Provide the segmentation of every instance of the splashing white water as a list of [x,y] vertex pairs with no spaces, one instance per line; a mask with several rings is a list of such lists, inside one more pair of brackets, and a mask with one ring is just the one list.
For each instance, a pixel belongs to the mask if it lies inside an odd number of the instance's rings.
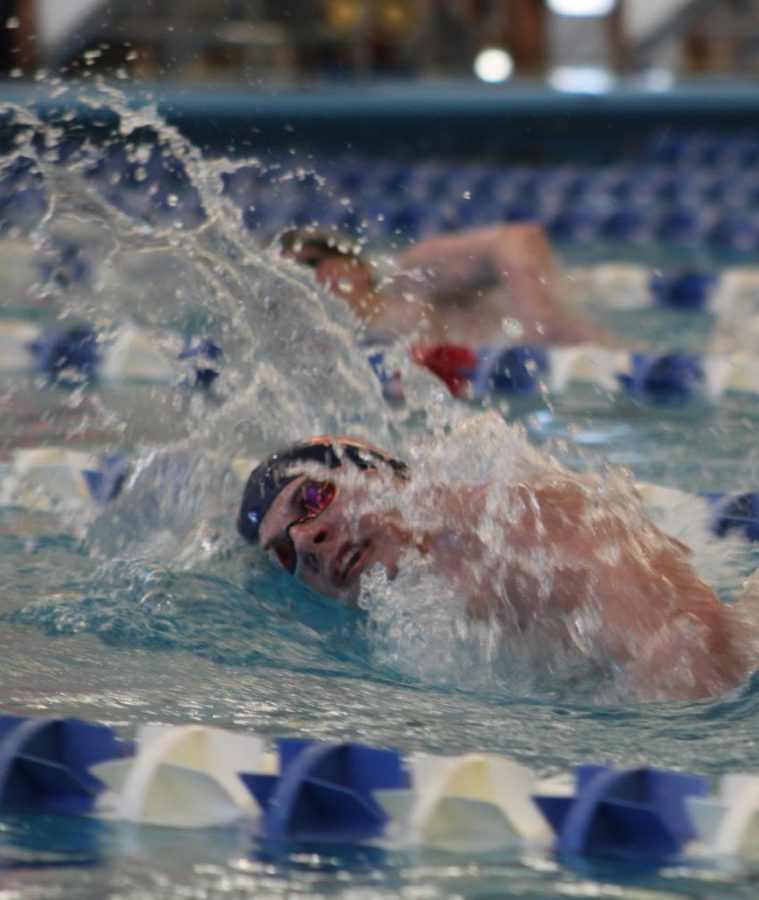
[[[474,530],[496,572],[512,563],[516,552],[503,541],[505,524],[524,513],[514,500],[513,485],[560,472],[559,464],[531,448],[523,432],[494,415],[476,415],[424,372],[409,369],[404,345],[389,352],[390,362],[403,370],[408,403],[399,411],[387,406],[357,338],[357,323],[339,298],[319,291],[310,274],[281,259],[271,247],[256,244],[223,189],[223,175],[240,169],[241,161],[207,160],[149,107],[134,109],[108,90],[100,98],[84,100],[95,108],[105,103],[118,122],[115,144],[124,148],[124,165],[135,166],[135,184],[125,184],[124,168],[105,169],[106,184],[120,192],[118,203],[90,173],[108,147],[85,147],[64,167],[54,152],[60,133],[28,112],[17,110],[21,140],[5,162],[31,158],[44,181],[46,204],[30,227],[17,229],[8,237],[32,281],[17,280],[6,306],[15,309],[31,299],[40,315],[53,320],[84,320],[108,334],[130,323],[177,331],[199,329],[224,347],[223,373],[211,398],[153,391],[137,412],[95,393],[95,400],[72,394],[72,404],[131,448],[134,463],[129,492],[93,520],[85,535],[93,553],[103,559],[132,555],[187,569],[230,548],[238,485],[230,473],[237,456],[259,457],[292,440],[319,433],[339,432],[366,438],[407,458],[415,472],[402,506],[409,527],[424,532],[440,524],[434,485],[459,483],[472,488],[486,486],[484,506]],[[361,604],[368,614],[378,663],[422,680],[482,688],[505,681],[517,691],[565,688],[598,693],[617,671],[598,640],[603,624],[595,596],[571,622],[562,622],[564,641],[555,641],[534,625],[509,631],[510,597],[506,589],[494,591],[503,616],[476,621],[468,614],[466,599],[452,581],[410,554],[395,581],[376,571],[364,584]],[[190,200],[171,192],[162,208],[139,185],[155,159],[179,159],[202,213],[184,223],[174,213]],[[625,475],[596,466],[596,493],[607,509],[618,510],[631,529],[644,528],[642,510]],[[730,562],[721,545],[688,529],[688,513],[661,527],[697,545],[697,561],[711,580],[727,581]],[[545,604],[555,583],[557,563],[549,552],[537,552],[520,560],[539,586],[535,605]],[[88,278],[76,279],[60,267],[60,247],[74,246],[92,268]],[[171,439],[157,445],[141,430],[151,416],[169,419]],[[612,565],[620,547],[600,539],[595,561]],[[40,274],[38,260],[46,260],[54,276]],[[280,178],[302,177],[296,166]],[[82,427],[80,421],[69,426],[69,437]]]

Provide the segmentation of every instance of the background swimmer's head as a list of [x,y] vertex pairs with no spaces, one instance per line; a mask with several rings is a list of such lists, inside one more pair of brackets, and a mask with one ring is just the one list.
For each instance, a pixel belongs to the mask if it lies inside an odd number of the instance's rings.
[[[322,595],[350,601],[358,596],[360,575],[370,566],[380,562],[393,576],[398,557],[407,544],[407,534],[401,526],[399,511],[385,508],[380,512],[366,508],[360,486],[345,476],[357,470],[370,474],[391,474],[393,482],[409,478],[406,465],[378,448],[345,437],[320,437],[285,448],[271,455],[252,471],[245,488],[237,522],[239,533],[251,543],[258,543],[287,570]],[[349,472],[341,471],[344,461]]]
[[375,282],[369,265],[356,247],[356,242],[337,232],[327,232],[306,228],[299,228],[284,232],[280,238],[282,255],[314,270],[317,281],[329,290],[347,301],[357,315],[363,319],[365,308],[363,302],[375,289]]

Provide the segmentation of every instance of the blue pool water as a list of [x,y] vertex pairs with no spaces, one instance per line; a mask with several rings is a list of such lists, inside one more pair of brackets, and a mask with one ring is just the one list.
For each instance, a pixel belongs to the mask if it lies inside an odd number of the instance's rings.
[[[318,293],[308,277],[258,247],[223,190],[231,161],[205,160],[147,111],[128,110],[109,100],[121,117],[124,152],[150,168],[140,129],[156,131],[186,172],[146,198],[134,183],[124,188],[116,154],[98,165],[96,150],[73,153],[64,167],[55,155],[56,138],[31,117],[8,161],[23,153],[33,159],[40,177],[24,175],[6,195],[16,218],[0,241],[0,253],[17,264],[3,304],[5,314],[43,322],[82,320],[116,333],[130,324],[209,335],[225,349],[224,371],[209,393],[180,384],[119,383],[51,385],[35,374],[7,375],[1,392],[0,443],[6,460],[21,446],[65,446],[126,454],[132,463],[128,490],[109,505],[57,509],[50,487],[13,493],[0,511],[2,711],[18,714],[70,716],[109,723],[130,736],[141,723],[200,723],[276,737],[300,736],[448,754],[477,750],[505,753],[548,777],[580,763],[651,764],[717,776],[758,769],[759,682],[753,679],[720,698],[692,703],[632,703],[600,682],[570,681],[500,657],[435,615],[438,585],[424,582],[372,597],[368,613],[346,610],[312,596],[240,543],[233,526],[240,486],[232,464],[309,433],[345,431],[409,453],[424,440],[447,437],[455,454],[457,429],[476,420],[481,405],[454,401],[431,376],[406,370],[407,404],[400,409],[386,405],[339,301]],[[262,844],[245,825],[188,833],[59,818],[8,815],[0,818],[2,890],[21,897],[265,897],[755,896],[752,869],[736,863],[675,863],[657,868],[557,858],[537,850],[470,858],[365,847]],[[634,477],[693,492],[758,489],[757,398],[743,395],[659,407],[581,385],[561,395],[496,401],[498,411],[524,427],[529,440],[574,466],[601,471],[605,458],[628,468]],[[759,552],[737,536],[720,542],[683,514],[666,524],[693,544],[700,570],[728,602],[759,563]],[[611,329],[661,348],[676,333],[679,345],[703,350],[717,326],[714,317],[661,312],[604,314]],[[173,215],[189,183],[194,191],[183,218]]]

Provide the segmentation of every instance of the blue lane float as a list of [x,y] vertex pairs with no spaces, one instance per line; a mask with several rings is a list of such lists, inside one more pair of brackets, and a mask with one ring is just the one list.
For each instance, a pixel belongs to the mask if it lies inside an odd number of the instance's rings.
[[108,726],[71,719],[41,719],[0,715],[0,812],[83,815],[161,827],[206,829],[243,821],[260,839],[305,842],[373,843],[396,849],[426,847],[452,854],[490,853],[524,847],[570,861],[580,858],[635,861],[653,865],[727,858],[756,860],[759,855],[756,824],[759,813],[759,774],[734,772],[723,778],[716,794],[701,775],[642,766],[618,768],[586,763],[575,768],[573,788],[561,777],[539,783],[533,771],[504,756],[470,753],[459,756],[414,755],[405,760],[397,751],[350,743],[332,743],[295,739],[279,740],[276,754],[269,752],[260,736],[197,725],[140,727],[137,742],[121,740]]
[[618,380],[624,391],[633,397],[664,401],[685,401],[705,385],[705,373],[697,357],[691,354],[675,352],[658,355],[643,353],[633,353],[630,357],[630,372],[618,375]]
[[408,780],[399,753],[350,743],[334,744],[297,740],[278,741],[279,775],[242,773],[241,778],[262,808],[261,833],[265,838],[317,841],[352,841],[380,836],[389,817],[372,795],[374,791],[407,788]]
[[[587,344],[568,347],[528,347],[480,348],[474,365],[469,357],[451,352],[445,354],[446,365],[429,365],[451,388],[457,396],[480,399],[490,394],[512,396],[546,393],[559,395],[575,384],[593,385],[611,395],[622,392],[634,399],[654,402],[683,401],[695,397],[712,400],[729,392],[759,395],[759,360],[743,354],[710,354],[698,355],[675,350],[655,354],[625,351]],[[443,351],[446,345],[424,349],[428,359],[433,359],[432,350]]]
[[728,495],[717,493],[706,493],[702,495],[713,505],[714,509],[711,526],[715,535],[722,537],[734,530],[742,531],[750,541],[759,541],[759,492],[745,492],[737,494]]
[[97,335],[93,329],[88,326],[72,326],[67,328],[57,328],[42,333],[39,339],[29,342],[28,348],[34,361],[34,368],[54,381],[62,381],[73,378],[88,381],[94,378],[100,363],[100,358]]
[[385,353],[381,350],[370,350],[367,359],[372,370],[379,381],[384,399],[392,405],[402,404],[405,399],[405,394],[403,386],[401,372],[397,370],[390,370],[386,364]]
[[692,311],[702,311],[707,308],[711,292],[718,281],[716,272],[694,268],[685,268],[665,273],[653,273],[650,282],[650,291],[655,305],[661,308]]
[[92,810],[98,795],[104,788],[103,783],[88,770],[96,764],[130,755],[133,750],[133,744],[118,739],[113,730],[105,726],[72,719],[38,719],[3,715],[0,719],[0,810],[45,813],[84,813]]
[[479,352],[482,364],[474,379],[474,394],[490,393],[514,395],[525,395],[540,392],[542,380],[549,372],[548,354],[546,348],[524,346],[508,348],[498,353],[492,353],[486,348]]
[[97,467],[85,468],[81,470],[81,475],[92,498],[97,504],[104,504],[116,498],[121,492],[130,471],[130,464],[127,458],[120,454],[103,454],[98,459]]
[[192,380],[195,386],[209,387],[219,376],[219,366],[223,356],[223,351],[215,342],[207,338],[194,339],[187,334],[183,338],[183,347],[176,357],[181,361],[188,360],[192,362]]
[[[759,492],[753,491],[725,492],[707,492],[692,494],[677,489],[649,483],[639,482],[636,487],[648,509],[661,512],[675,511],[679,508],[687,508],[690,516],[700,515],[709,532],[720,538],[738,534],[751,542],[759,541]],[[698,512],[694,507],[694,502],[700,508]]]
[[555,849],[560,853],[609,858],[661,862],[677,856],[688,842],[698,836],[686,808],[686,798],[705,796],[708,792],[708,783],[699,776],[649,768],[613,769],[602,766],[584,765],[575,770],[575,794],[570,796],[537,795],[535,800],[556,833]]
[[[728,392],[759,395],[759,358],[746,354],[689,354],[673,350],[653,355],[587,344],[571,346],[519,346],[466,348],[443,344],[412,346],[413,359],[438,374],[456,395],[478,399],[490,394],[512,396],[546,393],[560,394],[576,383],[593,384],[610,394],[624,392],[639,400],[683,400],[696,395],[712,400]],[[7,373],[37,373],[57,383],[128,382],[167,383],[209,389],[223,371],[223,349],[210,338],[175,334],[161,334],[127,325],[105,338],[89,327],[79,324],[49,332],[22,321],[0,321],[0,371]],[[403,388],[399,371],[386,367],[384,349],[367,347],[367,360],[380,382],[385,399],[395,404],[403,401]]]

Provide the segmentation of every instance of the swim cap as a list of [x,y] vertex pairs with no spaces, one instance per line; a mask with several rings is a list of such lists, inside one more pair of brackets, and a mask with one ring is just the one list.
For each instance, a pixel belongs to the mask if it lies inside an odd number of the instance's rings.
[[257,543],[260,524],[276,498],[285,486],[303,474],[294,467],[299,463],[317,463],[332,469],[340,467],[345,458],[362,470],[375,469],[378,463],[387,464],[398,477],[408,478],[408,469],[405,464],[379,449],[350,438],[338,437],[318,437],[307,441],[295,444],[274,453],[258,465],[251,473],[246,484],[237,521],[237,528],[242,537],[250,543]]

